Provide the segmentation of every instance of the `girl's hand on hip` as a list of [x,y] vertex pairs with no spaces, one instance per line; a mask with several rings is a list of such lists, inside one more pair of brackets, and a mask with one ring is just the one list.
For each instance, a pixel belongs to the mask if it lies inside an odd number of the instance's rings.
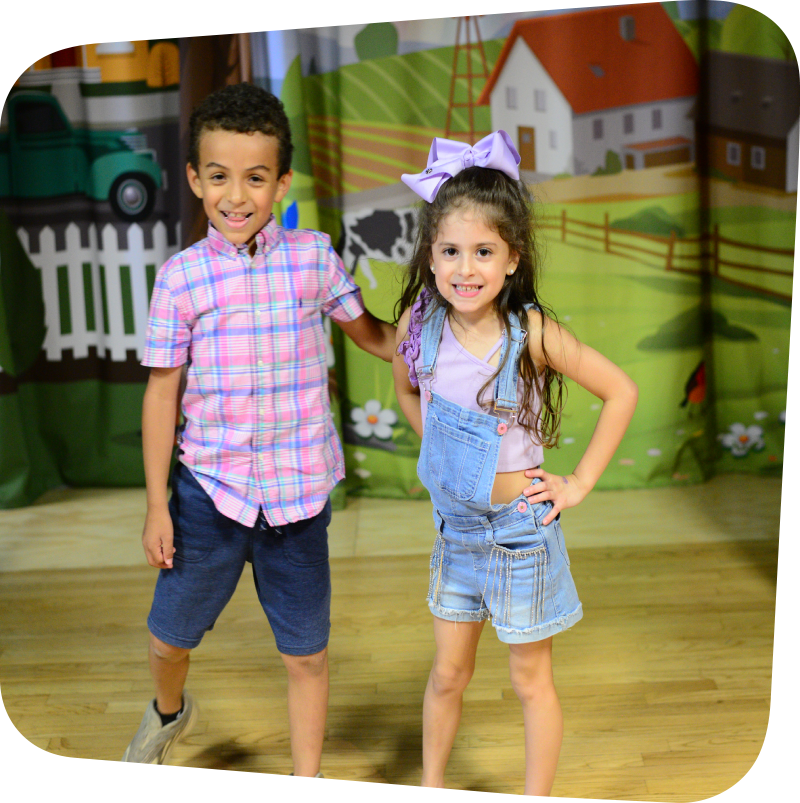
[[555,475],[539,468],[525,470],[525,476],[532,479],[537,478],[542,481],[524,488],[523,493],[532,504],[549,501],[553,504],[553,508],[542,521],[542,525],[547,525],[557,517],[562,510],[576,506],[586,497],[587,491],[583,489],[578,479],[574,474],[564,475]]

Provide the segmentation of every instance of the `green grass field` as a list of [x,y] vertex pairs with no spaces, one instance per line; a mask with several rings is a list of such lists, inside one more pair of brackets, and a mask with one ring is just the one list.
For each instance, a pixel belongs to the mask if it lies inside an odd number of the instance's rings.
[[[331,115],[351,122],[414,126],[442,129],[446,122],[454,47],[450,46],[366,61],[344,66],[338,71],[304,77],[303,85],[307,113],[311,115]],[[484,42],[488,71],[492,70],[503,44],[502,39]],[[475,109],[477,130],[488,130],[490,126],[490,111],[487,106]],[[457,130],[468,130],[469,124],[466,109],[455,109],[453,122]],[[455,102],[466,100],[467,95],[467,79],[457,79]],[[473,50],[472,71],[477,74],[482,67],[478,54]],[[473,83],[476,97],[484,85],[483,78]],[[464,72],[464,63],[459,71]]]
[[[618,452],[597,487],[630,488],[700,481],[713,472],[744,470],[769,473],[781,470],[786,396],[790,318],[790,304],[716,279],[711,283],[712,339],[706,337],[700,277],[665,271],[662,267],[562,242],[555,231],[544,238],[545,267],[541,289],[543,298],[575,335],[623,367],[639,385],[640,399],[635,417]],[[396,457],[388,461],[386,450],[363,444],[347,444],[348,488],[371,496],[425,495],[417,480],[415,468],[420,441],[406,423],[394,399],[390,367],[359,355],[350,342],[345,344],[348,398],[343,414],[373,398],[398,413],[390,448]],[[546,468],[556,473],[571,472],[592,435],[599,409],[598,400],[570,381],[568,400],[562,422],[561,447],[546,453]],[[794,235],[794,216],[755,207],[717,210],[716,218],[732,238],[757,243],[765,241],[764,227],[771,231],[771,243],[778,247]],[[400,266],[371,262],[379,287],[374,290],[362,283],[365,303],[377,315],[390,319],[399,288]],[[606,210],[616,220],[653,205],[652,199],[608,204],[568,204],[571,216],[601,221]],[[759,427],[761,432],[744,455],[736,456],[719,439],[736,424]],[[712,386],[704,402],[683,405],[687,380],[704,359]],[[659,205],[688,222],[695,195],[656,199]],[[560,207],[554,204],[547,214],[560,214]]]

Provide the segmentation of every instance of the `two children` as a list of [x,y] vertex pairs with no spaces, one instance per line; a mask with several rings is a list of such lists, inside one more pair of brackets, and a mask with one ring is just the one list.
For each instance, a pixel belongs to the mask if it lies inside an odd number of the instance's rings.
[[[429,600],[437,651],[425,696],[423,716],[423,786],[442,786],[481,630],[488,617],[509,647],[512,682],[522,703],[526,737],[526,794],[549,794],[560,750],[561,714],[551,672],[552,636],[582,616],[558,519],[562,509],[578,504],[593,487],[622,438],[635,406],[637,388],[619,368],[569,334],[547,315],[536,293],[538,273],[529,198],[518,174],[519,157],[503,131],[472,147],[435,139],[426,171],[405,179],[425,200],[397,331],[365,310],[358,290],[324,234],[280,228],[271,212],[292,184],[289,124],[277,98],[244,83],[211,94],[191,116],[188,177],[209,218],[208,237],[167,261],[155,281],[144,364],[152,367],[142,410],[148,510],[142,540],[149,564],[160,569],[150,616],[150,666],[157,693],[122,760],[163,764],[176,738],[189,732],[197,709],[184,688],[191,654],[233,594],[246,560],[252,563],[258,593],[287,669],[291,744],[295,775],[318,776],[327,705],[330,580],[327,548],[328,494],[343,475],[341,447],[330,417],[321,313],[331,316],[359,346],[393,364],[399,405],[422,439],[419,475],[432,494],[437,535],[432,558]],[[557,477],[541,469],[543,447],[557,443],[562,373],[599,397],[604,403],[594,436],[572,475]],[[184,365],[183,419],[169,503],[166,488]]]

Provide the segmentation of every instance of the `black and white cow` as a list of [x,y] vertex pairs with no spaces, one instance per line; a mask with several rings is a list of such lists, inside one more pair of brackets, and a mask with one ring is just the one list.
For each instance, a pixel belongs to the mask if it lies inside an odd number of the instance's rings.
[[411,208],[399,209],[368,209],[344,214],[342,220],[342,239],[339,244],[339,252],[351,275],[355,275],[356,269],[360,268],[369,282],[372,289],[377,288],[377,282],[371,270],[369,259],[403,264],[409,261],[413,250],[415,225],[415,211]]

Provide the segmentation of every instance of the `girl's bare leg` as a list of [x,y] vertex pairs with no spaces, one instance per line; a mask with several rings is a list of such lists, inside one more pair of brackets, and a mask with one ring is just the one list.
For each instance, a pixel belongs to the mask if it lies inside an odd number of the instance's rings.
[[510,674],[512,686],[522,704],[525,733],[526,774],[525,795],[549,796],[554,781],[563,735],[563,717],[552,674],[552,638],[541,641],[523,644],[510,644]]
[[444,788],[444,773],[460,721],[463,694],[474,672],[476,649],[485,622],[453,622],[434,617],[434,634],[436,645],[436,653],[426,689],[423,707],[423,768],[421,786]]

